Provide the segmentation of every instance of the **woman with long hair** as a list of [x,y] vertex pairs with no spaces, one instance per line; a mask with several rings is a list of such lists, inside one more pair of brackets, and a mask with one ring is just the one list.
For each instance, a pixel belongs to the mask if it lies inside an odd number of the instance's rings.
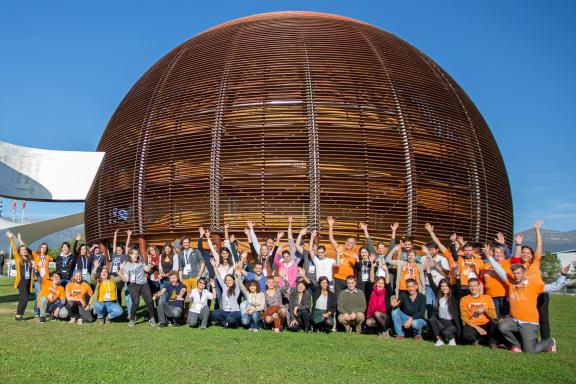
[[[165,242],[163,250],[159,257],[158,269],[159,273],[159,290],[170,284],[169,274],[173,271],[178,272],[178,259],[177,254],[174,253],[171,245],[169,242]],[[153,256],[156,252],[154,247],[149,247],[148,250],[148,261],[151,266],[150,274],[151,270],[152,272]],[[165,300],[165,295],[160,296],[160,300]]]
[[261,315],[266,306],[264,293],[260,292],[260,284],[254,280],[249,280],[246,287],[242,280],[242,272],[237,270],[236,273],[240,288],[246,298],[247,304],[246,313],[242,315],[241,319],[243,326],[254,332],[258,332],[261,328]]
[[95,260],[92,275],[92,280],[96,282],[96,287],[90,301],[90,308],[94,309],[99,323],[106,323],[115,318],[120,317],[123,313],[122,307],[117,302],[117,289],[115,281],[111,279],[107,268],[105,267],[101,269],[99,276],[96,276],[99,266],[99,262]]
[[313,296],[313,303],[312,320],[315,330],[322,332],[329,332],[334,327],[334,316],[336,312],[337,302],[336,295],[330,290],[328,278],[326,276],[322,276],[318,279],[318,283],[316,286],[312,285],[314,287]]
[[132,301],[130,311],[129,327],[134,327],[135,323],[137,309],[141,296],[144,300],[148,311],[149,323],[151,326],[155,326],[156,322],[154,318],[154,306],[150,289],[145,276],[145,273],[150,271],[151,267],[149,263],[144,263],[140,258],[138,250],[134,249],[131,249],[128,254],[129,260],[125,263],[121,265],[121,270],[122,280],[126,283],[128,283],[128,288]]
[[297,282],[296,287],[291,290],[289,301],[289,306],[287,314],[287,320],[289,329],[293,331],[297,331],[301,329],[305,332],[309,331],[311,327],[311,313],[313,305],[312,298],[307,288],[309,283],[303,270],[300,268],[298,277],[301,279]]
[[[32,251],[24,244],[21,243],[17,248],[12,234],[9,230],[6,234],[11,244],[16,265],[16,277],[14,283],[14,288],[17,288],[19,292],[19,297],[15,319],[19,321],[23,319],[23,315],[27,305],[30,293],[31,292],[35,281],[34,266],[32,259]],[[20,234],[18,234],[18,239],[20,239]]]
[[71,252],[71,248],[70,243],[66,241],[61,244],[61,251],[59,255],[56,259],[56,271],[60,277],[60,285],[65,287],[68,281],[72,279],[72,274],[75,263],[74,261],[74,257]]
[[217,280],[222,292],[222,298],[219,309],[216,309],[213,313],[213,318],[223,326],[226,328],[231,327],[236,327],[241,321],[241,314],[238,299],[240,292],[240,288],[238,283],[233,274],[228,274],[222,277],[218,268],[217,262],[214,258],[210,260],[214,268]]
[[380,270],[385,274],[376,277],[377,271],[376,273],[377,264],[375,261],[375,256],[370,256],[371,261],[370,278],[372,285],[368,300],[368,304],[366,318],[366,326],[370,328],[376,328],[380,336],[385,338],[389,337],[388,328],[388,317],[387,310],[390,305],[390,295],[391,291],[390,280],[390,276],[386,264],[381,265]]

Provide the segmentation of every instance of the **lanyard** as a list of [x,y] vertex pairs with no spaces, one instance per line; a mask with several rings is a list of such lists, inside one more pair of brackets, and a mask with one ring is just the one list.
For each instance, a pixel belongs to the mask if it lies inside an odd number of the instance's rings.
[[86,263],[87,265],[86,256],[82,256],[81,261],[82,259],[82,269],[86,269]]
[[28,275],[29,276],[30,267],[27,261],[24,265],[25,275]]

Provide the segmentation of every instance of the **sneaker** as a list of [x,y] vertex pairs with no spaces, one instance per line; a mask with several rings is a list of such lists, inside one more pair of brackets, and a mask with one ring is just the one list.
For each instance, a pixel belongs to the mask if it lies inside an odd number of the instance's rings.
[[351,333],[352,329],[351,326],[347,325],[345,325],[345,332],[347,333]]
[[161,323],[157,326],[160,328],[166,328],[166,324],[165,323]]
[[83,323],[83,319],[81,318],[80,318],[77,320],[77,324],[80,325],[84,324]]
[[154,326],[152,327],[156,326],[156,322],[154,318],[152,318],[148,320],[150,326]]
[[17,321],[22,321],[24,320],[23,316],[16,316],[15,319]]
[[381,338],[386,339],[390,338],[390,335],[388,331],[384,331],[379,334],[380,339]]
[[76,318],[71,318],[69,322],[71,324],[77,323],[76,322]]
[[416,335],[414,338],[415,341],[421,341],[423,340],[421,335]]
[[361,326],[357,326],[355,329],[356,334],[360,335],[362,332],[362,328]]
[[198,328],[201,330],[207,330],[207,327],[201,326]]
[[51,321],[57,320],[56,319],[56,317],[52,314],[51,313],[49,317]]
[[39,320],[37,319],[41,319],[40,318],[39,314],[34,314],[34,319]]
[[554,338],[550,338],[551,342],[552,340],[552,345],[547,350],[547,352],[550,352],[555,353],[557,351],[556,344],[556,340]]
[[516,346],[512,346],[509,350],[509,352],[516,353],[521,353],[522,351],[522,349],[520,347]]
[[46,321],[46,317],[44,316],[43,315],[40,319],[40,323],[45,323]]
[[489,346],[489,348],[494,350],[498,349],[498,345],[495,343],[490,343]]
[[273,328],[273,331],[276,333],[280,333],[280,329],[278,328]]
[[452,338],[448,341],[448,345],[451,346],[455,346],[457,345],[455,339],[456,338]]
[[129,320],[128,326],[131,328],[133,328],[135,325],[135,321],[133,320]]
[[104,319],[103,318],[99,318],[98,320],[98,324],[104,324]]
[[445,345],[444,341],[440,339],[436,339],[438,340],[433,344],[437,347],[440,347]]
[[254,328],[253,331],[255,333],[259,332],[259,329],[258,328]]
[[103,320],[103,323],[106,324],[110,324],[110,320],[109,315],[106,315]]

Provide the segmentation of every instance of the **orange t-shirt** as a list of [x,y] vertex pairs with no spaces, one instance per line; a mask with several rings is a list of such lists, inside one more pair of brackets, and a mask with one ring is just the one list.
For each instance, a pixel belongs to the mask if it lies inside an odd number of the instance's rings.
[[[491,317],[489,314],[495,317],[496,313],[494,304],[492,298],[487,295],[481,295],[477,298],[472,297],[472,295],[467,295],[460,300],[460,310],[462,319],[465,324],[484,325],[491,321]],[[485,312],[478,314],[475,313],[477,309],[482,307],[485,307]]]
[[66,289],[66,294],[76,299],[80,299],[85,300],[86,298],[86,294],[92,295],[93,293],[92,288],[85,282],[78,284],[73,281],[67,284]]
[[481,260],[475,258],[467,259],[461,257],[458,259],[458,263],[461,285],[467,287],[469,279],[474,278],[479,279],[481,271],[483,270],[483,264]]
[[399,285],[399,291],[407,291],[406,280],[408,279],[412,279],[416,280],[417,284],[419,283],[419,266],[415,263],[406,263],[402,268],[401,273],[401,277]]
[[356,258],[352,251],[342,250],[340,260],[340,265],[337,269],[337,271],[334,275],[334,278],[344,280],[350,275],[355,276],[356,274],[355,270]]
[[[53,285],[53,281],[50,279],[42,279],[41,287],[39,295],[39,299],[46,296],[49,302],[53,302],[56,300],[65,300],[66,298],[65,294],[65,290],[63,286],[59,285],[54,288]],[[38,308],[40,304],[40,300],[38,300]]]
[[53,262],[53,258],[50,256],[46,255],[44,256],[44,260],[42,263],[42,257],[41,259],[40,255],[35,252],[34,251],[33,256],[34,266],[35,270],[39,272],[41,277],[48,276],[49,276],[49,272],[48,263]]
[[[507,297],[507,282],[503,282],[490,264],[491,263],[485,263],[483,266],[482,275],[484,279],[484,293],[492,297]],[[509,263],[503,262],[499,264],[503,267],[507,274],[509,273]]]
[[542,282],[543,282],[541,275],[541,268],[540,270],[541,262],[541,254],[537,253],[535,253],[534,257],[531,263],[527,264],[524,264],[526,268],[526,277],[530,280],[538,280]]
[[528,279],[523,283],[516,285],[510,281],[508,285],[509,295],[510,315],[518,321],[533,323],[537,324],[539,321],[539,316],[537,308],[537,298],[544,290],[544,282],[540,279],[536,279],[532,280]]

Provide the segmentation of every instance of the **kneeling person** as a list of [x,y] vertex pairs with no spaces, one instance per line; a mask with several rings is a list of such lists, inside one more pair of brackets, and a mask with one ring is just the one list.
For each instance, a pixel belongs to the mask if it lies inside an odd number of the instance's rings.
[[339,313],[338,318],[339,322],[344,325],[346,332],[351,332],[354,326],[357,334],[360,334],[362,330],[362,325],[365,321],[366,299],[364,292],[356,289],[356,278],[353,276],[348,276],[346,279],[347,288],[339,293],[337,308]]
[[66,300],[65,289],[60,283],[60,275],[54,272],[51,279],[46,278],[42,280],[41,289],[39,296],[39,301],[38,303],[40,315],[40,322],[46,322],[46,315],[49,314],[51,319],[59,318],[64,319],[68,317],[68,311],[66,307]]
[[404,338],[404,329],[414,329],[414,336],[416,340],[422,340],[422,331],[427,324],[424,318],[426,310],[426,296],[418,291],[417,281],[413,279],[406,279],[406,285],[407,291],[401,291],[397,299],[394,295],[391,299],[391,305],[394,309],[392,313],[393,324],[397,338]]
[[497,319],[495,306],[491,297],[480,293],[481,289],[479,280],[471,277],[468,282],[469,295],[463,297],[460,302],[460,312],[463,324],[462,338],[464,342],[474,345],[478,345],[481,339],[487,339],[491,348],[496,349],[497,345],[494,335],[497,325],[493,320]]
[[74,275],[73,281],[66,285],[66,292],[67,308],[70,315],[70,323],[75,323],[82,324],[84,321],[89,323],[93,321],[93,316],[91,311],[89,308],[88,303],[93,293],[92,289],[89,284],[84,281],[83,280],[82,270],[77,270]]
[[96,314],[99,323],[105,323],[110,321],[115,318],[120,317],[123,313],[123,309],[117,302],[117,292],[118,292],[116,284],[110,277],[107,269],[103,268],[100,272],[100,276],[96,279],[97,268],[94,269],[92,281],[98,281],[95,290],[96,294],[91,297],[91,304]]
[[190,306],[188,314],[187,321],[190,327],[197,327],[200,320],[200,329],[207,329],[210,313],[210,308],[208,304],[208,300],[213,300],[216,295],[216,291],[215,284],[211,284],[212,288],[212,292],[206,289],[206,279],[201,278],[197,280],[197,286],[191,290],[188,300],[190,302]]
[[160,301],[157,308],[160,327],[165,327],[167,324],[167,318],[173,319],[175,326],[180,325],[180,321],[182,316],[186,292],[186,286],[178,281],[178,272],[172,271],[168,274],[170,282],[171,283],[163,287],[160,291],[153,295],[152,299],[155,300],[166,293],[167,301]]

